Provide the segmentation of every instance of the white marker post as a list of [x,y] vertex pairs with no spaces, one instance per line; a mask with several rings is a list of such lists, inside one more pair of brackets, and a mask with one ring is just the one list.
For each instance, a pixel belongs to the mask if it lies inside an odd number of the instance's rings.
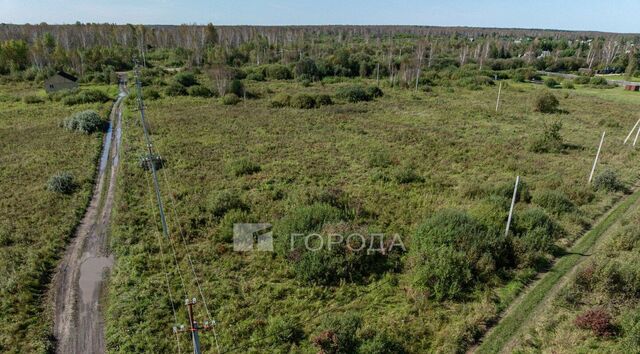
[[625,145],[635,130],[638,125],[639,123],[640,125],[640,118],[635,124],[625,139],[623,143],[623,145]]
[[497,113],[498,111],[499,105],[501,92],[502,82],[500,82],[499,87],[498,95],[497,98],[496,107],[495,109]]
[[591,183],[595,170],[599,157],[603,143],[605,136],[606,131],[604,132],[603,132],[599,146],[597,152],[592,168],[589,178],[589,184]]
[[640,135],[640,128],[639,128],[634,140],[633,144],[634,148],[636,144]]
[[515,204],[517,196],[518,187],[520,178],[520,176],[517,176],[516,180],[512,199],[509,213],[505,232],[505,236],[508,236],[511,222]]

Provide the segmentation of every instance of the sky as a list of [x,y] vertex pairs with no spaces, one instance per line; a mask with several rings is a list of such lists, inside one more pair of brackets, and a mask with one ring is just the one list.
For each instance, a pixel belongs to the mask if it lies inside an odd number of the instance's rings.
[[326,24],[466,26],[512,28],[533,28],[640,33],[640,25],[635,19],[640,10],[640,0],[634,0],[421,0],[181,0],[56,0],[0,0],[0,23],[35,23],[46,22],[52,24],[83,22],[151,24],[205,24],[210,22],[221,25],[322,25]]

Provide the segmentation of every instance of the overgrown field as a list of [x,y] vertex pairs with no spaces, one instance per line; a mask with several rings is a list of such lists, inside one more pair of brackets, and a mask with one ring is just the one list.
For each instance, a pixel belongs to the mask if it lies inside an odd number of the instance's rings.
[[640,349],[640,305],[638,301],[640,294],[640,226],[639,222],[640,210],[636,202],[636,207],[625,215],[613,231],[577,270],[548,307],[529,327],[527,331],[518,337],[515,345],[518,352],[559,352],[638,353]]
[[[201,299],[186,254],[190,254],[211,314],[217,322],[217,336],[223,352],[307,352],[328,351],[394,352],[461,351],[470,345],[538,270],[543,270],[638,180],[634,165],[638,153],[621,142],[637,119],[638,103],[620,89],[599,90],[620,99],[583,94],[588,89],[553,90],[560,108],[549,115],[534,111],[534,102],[543,87],[511,82],[503,87],[500,112],[495,112],[496,87],[479,83],[465,87],[445,85],[418,91],[383,87],[384,95],[365,102],[349,102],[356,93],[344,89],[354,85],[375,86],[375,80],[344,79],[320,82],[276,81],[247,83],[251,98],[236,103],[216,98],[162,96],[145,102],[155,145],[165,161],[160,177],[172,238],[164,241],[159,228],[149,174],[139,167],[144,148],[137,112],[129,108],[124,129],[124,155],[111,245],[117,260],[110,282],[107,322],[107,339],[109,352],[173,352],[176,344],[170,327],[185,323],[184,297]],[[348,253],[288,253],[284,248],[291,232],[400,234],[408,251],[364,257]],[[232,251],[232,227],[237,222],[272,222],[277,252],[244,254]],[[512,234],[501,237],[516,174],[523,180]],[[597,170],[597,189],[586,184],[599,139],[605,129],[608,133]],[[330,96],[333,103],[310,109],[293,108],[312,106],[301,94]],[[164,275],[168,275],[177,312],[174,320]],[[201,336],[205,348],[215,347],[213,333]],[[203,302],[196,306],[198,319],[207,320]],[[181,283],[173,258],[174,247],[185,287]],[[179,335],[182,350],[189,347],[188,335]]]
[[[102,133],[90,135],[67,131],[60,126],[64,119],[72,113],[86,109],[96,109],[106,118],[110,104],[87,104],[71,106],[49,100],[39,88],[28,84],[15,83],[10,85],[0,85],[0,352],[17,353],[43,353],[51,348],[51,319],[45,297],[52,272],[69,238],[84,212],[93,184],[93,178],[102,138]],[[68,194],[54,192],[47,189],[50,178],[55,175],[67,176],[66,172],[73,176],[72,184],[60,184],[71,188]]]

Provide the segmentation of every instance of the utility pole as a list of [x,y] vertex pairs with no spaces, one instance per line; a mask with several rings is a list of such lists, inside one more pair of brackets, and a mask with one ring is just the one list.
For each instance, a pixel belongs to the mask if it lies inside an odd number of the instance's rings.
[[199,337],[199,332],[203,332],[213,330],[213,326],[215,325],[215,321],[210,322],[205,320],[203,327],[195,320],[194,314],[193,307],[196,303],[196,299],[194,298],[190,300],[186,298],[185,303],[187,307],[189,323],[189,327],[187,328],[183,325],[179,327],[181,328],[173,327],[174,333],[185,333],[190,332],[193,346],[194,349],[193,354],[202,354]]
[[597,152],[591,171],[588,182],[591,184],[596,167],[600,154],[601,150],[604,140],[606,132],[607,131],[603,132],[599,146]]
[[148,161],[152,174],[158,207],[163,230],[163,234],[168,240],[169,236],[169,233],[163,206],[159,185],[155,163],[155,156],[152,143],[148,132],[146,122],[145,123],[144,107],[140,77],[139,66],[136,60],[135,65],[135,70],[137,94],[138,106],[140,113],[140,120],[143,130],[148,152]]
[[520,179],[520,176],[517,176],[516,180],[513,194],[509,213],[505,232],[505,236],[508,236],[513,213],[517,197],[518,187]]
[[495,110],[496,110],[497,113],[498,111],[500,100],[501,90],[502,84],[502,80],[499,84],[499,89],[497,99],[496,106]]

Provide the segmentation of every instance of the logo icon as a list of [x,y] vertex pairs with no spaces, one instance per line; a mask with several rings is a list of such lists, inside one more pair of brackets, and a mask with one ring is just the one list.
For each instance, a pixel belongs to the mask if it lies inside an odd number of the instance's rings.
[[236,223],[233,227],[233,249],[237,252],[247,252],[254,251],[273,252],[273,238],[272,225],[269,223]]

